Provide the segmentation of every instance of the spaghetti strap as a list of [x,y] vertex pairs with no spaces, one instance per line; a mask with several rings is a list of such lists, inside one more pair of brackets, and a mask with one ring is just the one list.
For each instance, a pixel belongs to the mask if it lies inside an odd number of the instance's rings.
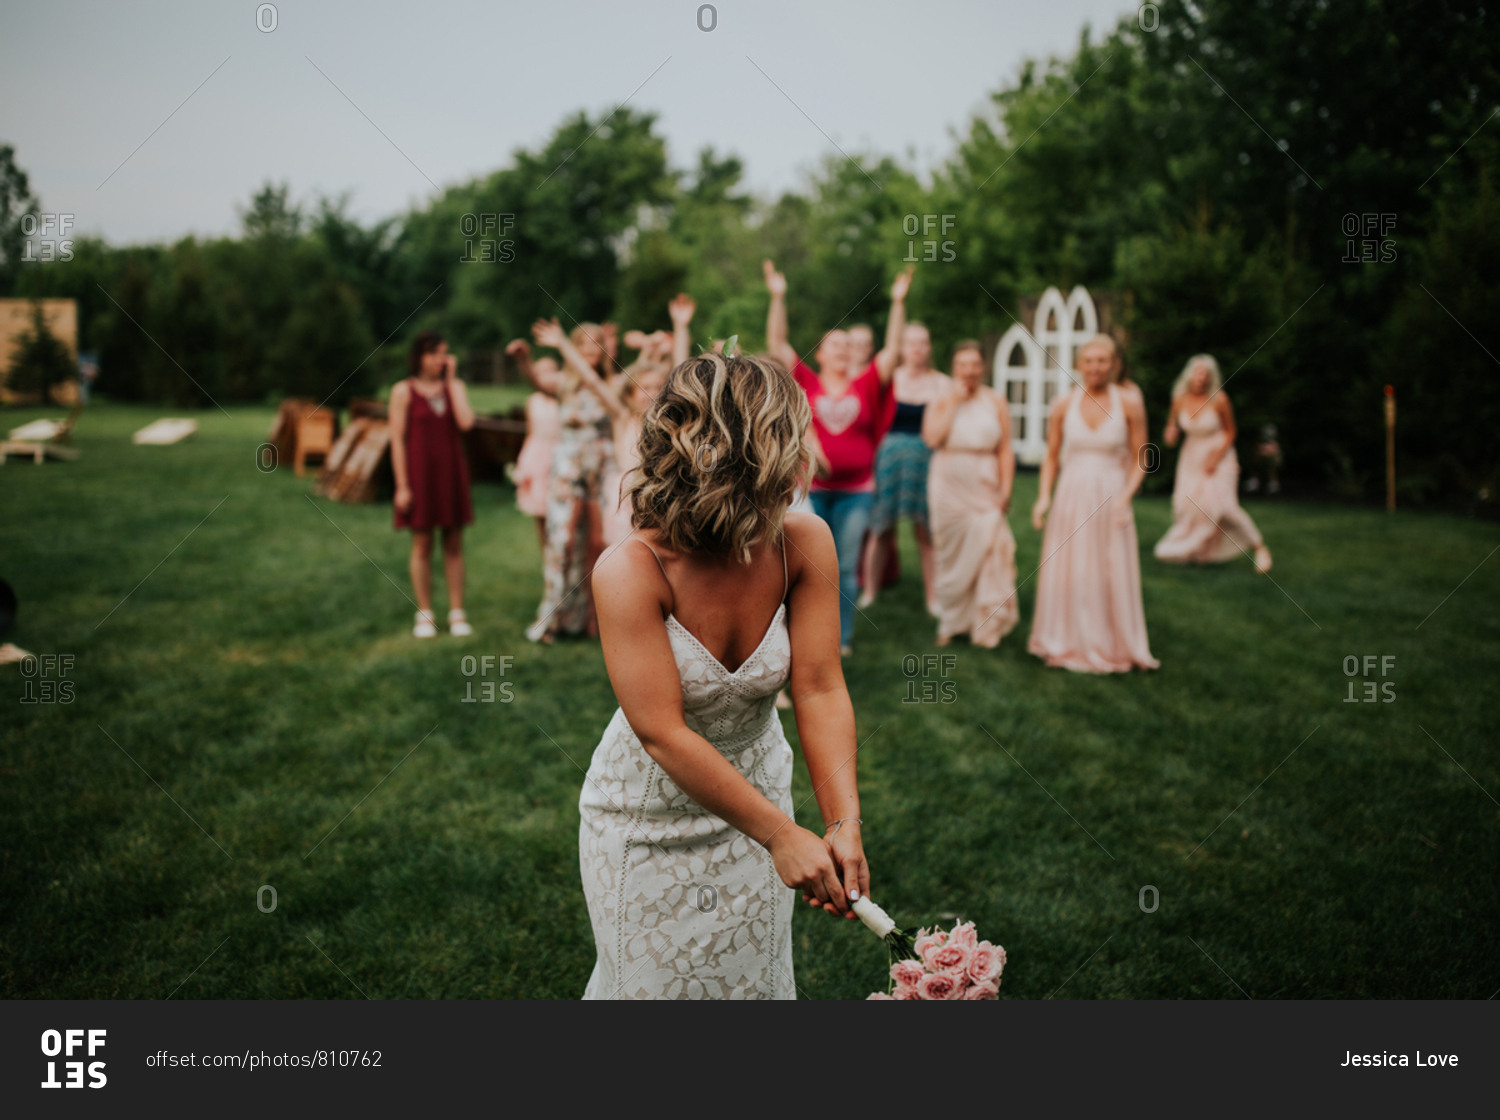
[[783,597],[782,601],[785,602],[789,588],[789,584],[787,572],[786,539],[784,526],[782,532],[781,548],[783,560],[784,584]]
[[665,580],[667,578],[664,566],[661,561],[659,556],[651,546],[645,541],[637,537],[631,538],[640,543],[648,549],[656,560]]
[[675,609],[675,590],[673,590],[660,557],[652,547],[644,540],[638,537],[632,537],[631,539],[636,541],[648,549],[656,560],[664,578],[672,595],[672,604]]

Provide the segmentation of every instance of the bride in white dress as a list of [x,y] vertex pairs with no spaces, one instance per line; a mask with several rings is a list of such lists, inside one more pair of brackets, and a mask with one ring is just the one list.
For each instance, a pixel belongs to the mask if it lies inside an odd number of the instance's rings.
[[[853,919],[850,903],[870,890],[861,837],[855,761],[855,719],[839,656],[838,564],[831,531],[817,515],[786,510],[809,461],[807,400],[790,376],[763,360],[708,353],[679,365],[643,421],[640,469],[627,481],[636,530],[594,570],[593,587],[606,666],[620,705],[594,753],[580,799],[580,868],[598,955],[584,998],[795,998],[790,919],[798,890],[810,905]],[[804,755],[826,830],[821,837],[793,820],[791,750],[775,708],[775,695],[788,681]]]

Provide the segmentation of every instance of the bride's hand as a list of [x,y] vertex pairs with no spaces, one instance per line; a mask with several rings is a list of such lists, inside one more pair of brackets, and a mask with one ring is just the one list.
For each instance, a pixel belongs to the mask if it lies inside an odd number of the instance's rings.
[[800,890],[811,905],[820,906],[835,914],[850,913],[847,899],[828,844],[810,831],[790,823],[777,832],[767,844],[777,873],[786,886]]
[[[867,897],[869,893],[869,868],[863,850],[859,822],[852,820],[847,820],[839,826],[827,843],[834,862],[842,871],[842,879],[846,896],[852,900],[857,897]],[[850,909],[845,912],[847,918],[855,918],[854,910]]]

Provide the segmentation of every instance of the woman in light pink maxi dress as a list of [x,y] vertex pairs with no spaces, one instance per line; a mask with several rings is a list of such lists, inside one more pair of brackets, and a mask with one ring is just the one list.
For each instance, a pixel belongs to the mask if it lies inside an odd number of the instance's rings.
[[[1084,672],[1107,673],[1159,667],[1150,652],[1143,607],[1137,537],[1131,501],[1144,476],[1139,453],[1145,441],[1144,407],[1112,384],[1113,343],[1103,335],[1080,350],[1077,362],[1084,384],[1054,402],[1049,423],[1048,449],[1032,524],[1045,527],[1033,625],[1027,649],[1051,666]],[[1057,480],[1055,498],[1050,492],[1054,475]]]
[[561,425],[558,402],[551,394],[538,390],[528,396],[526,403],[527,434],[514,465],[512,479],[515,485],[517,507],[538,522],[539,539],[545,542],[546,505],[554,453],[561,436]]
[[946,645],[955,636],[966,633],[974,646],[994,648],[1020,619],[1016,594],[1015,541],[1007,520],[1015,469],[1007,403],[993,390],[980,384],[985,364],[977,344],[963,344],[954,356],[953,381],[944,395],[926,407],[922,436],[934,453],[928,466],[927,509],[935,556],[934,591],[938,618],[937,645]]
[[1175,387],[1164,440],[1170,447],[1182,432],[1186,437],[1178,463],[1173,496],[1173,524],[1154,549],[1155,556],[1165,562],[1207,564],[1253,555],[1258,571],[1269,571],[1271,558],[1256,524],[1237,502],[1239,466],[1234,445],[1235,431],[1233,416],[1227,396],[1222,392],[1217,363],[1209,355],[1198,355],[1191,359]]

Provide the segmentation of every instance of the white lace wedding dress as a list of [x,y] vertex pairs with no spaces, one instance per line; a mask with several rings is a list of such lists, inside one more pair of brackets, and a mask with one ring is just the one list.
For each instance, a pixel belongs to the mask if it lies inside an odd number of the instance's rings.
[[[797,892],[781,883],[768,851],[684,794],[645,750],[618,708],[594,753],[581,796],[580,865],[598,956],[583,999],[795,999],[790,923]],[[775,707],[775,695],[790,677],[791,652],[784,597],[758,648],[731,673],[671,614],[666,624],[682,686],[686,724],[716,747],[765,796],[791,815],[792,754]]]

